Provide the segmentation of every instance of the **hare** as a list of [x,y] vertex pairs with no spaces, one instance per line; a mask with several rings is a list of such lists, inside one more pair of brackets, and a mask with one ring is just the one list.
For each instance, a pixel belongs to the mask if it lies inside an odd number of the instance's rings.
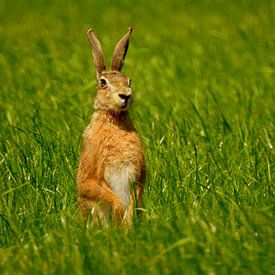
[[136,202],[138,208],[141,207],[143,191],[145,179],[145,163],[143,151],[140,139],[131,121],[128,111],[132,98],[131,82],[129,77],[121,73],[121,71],[128,48],[130,36],[133,28],[129,28],[127,32],[116,45],[113,55],[111,69],[110,71],[106,71],[105,61],[101,45],[96,37],[93,29],[88,29],[87,36],[92,48],[94,63],[96,68],[97,88],[97,92],[93,105],[95,110],[92,116],[90,123],[84,132],[84,143],[77,174],[77,187],[79,204],[81,208],[83,217],[86,219],[90,212],[94,220],[103,221],[111,216],[115,223],[132,223],[133,217],[134,203]]

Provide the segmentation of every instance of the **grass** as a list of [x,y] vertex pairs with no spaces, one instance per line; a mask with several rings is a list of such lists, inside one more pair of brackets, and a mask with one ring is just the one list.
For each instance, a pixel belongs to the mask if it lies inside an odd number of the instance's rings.
[[[274,149],[275,28],[274,22],[275,6],[273,1],[161,1],[107,1],[19,1],[16,6],[10,1],[0,1],[0,126],[0,274],[243,274],[274,274]],[[133,229],[93,227],[78,220],[77,213],[75,178],[82,141],[82,133],[92,114],[91,102],[95,92],[95,73],[85,32],[92,25],[103,44],[106,57],[110,58],[116,42],[129,25],[135,27],[124,70],[132,78],[135,101],[132,107],[131,116],[143,141],[148,169],[144,201],[146,211],[142,220],[136,223]]]

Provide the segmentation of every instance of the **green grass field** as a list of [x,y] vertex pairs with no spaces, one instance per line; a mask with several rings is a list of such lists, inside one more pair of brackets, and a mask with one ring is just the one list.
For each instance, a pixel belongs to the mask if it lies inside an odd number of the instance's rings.
[[[275,1],[145,1],[109,0],[93,1],[13,1],[1,0],[0,5],[0,265],[0,274],[275,274],[274,165],[275,71]],[[127,30],[128,26],[135,27],[123,72],[132,77],[135,100],[131,110],[131,116],[143,142],[147,165],[147,176],[144,200],[145,213],[132,229],[94,227],[79,220],[75,183],[76,171],[82,144],[82,133],[92,114],[92,99],[95,94],[95,71],[85,31],[91,26],[95,28],[109,62],[116,42]]]

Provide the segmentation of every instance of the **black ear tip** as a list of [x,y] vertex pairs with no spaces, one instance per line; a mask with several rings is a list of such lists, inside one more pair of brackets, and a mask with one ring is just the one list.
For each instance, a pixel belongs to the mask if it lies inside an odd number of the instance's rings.
[[130,26],[128,29],[129,34],[131,34],[133,30],[132,26],[131,28]]

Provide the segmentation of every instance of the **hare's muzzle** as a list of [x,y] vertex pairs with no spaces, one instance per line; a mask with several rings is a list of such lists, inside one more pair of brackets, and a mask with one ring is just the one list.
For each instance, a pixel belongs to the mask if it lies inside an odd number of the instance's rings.
[[119,97],[127,102],[128,100],[131,96],[132,95],[119,94]]
[[128,105],[127,104],[131,97],[131,95],[120,94],[118,95],[122,100],[123,102],[124,100],[123,105],[122,107],[124,108]]

